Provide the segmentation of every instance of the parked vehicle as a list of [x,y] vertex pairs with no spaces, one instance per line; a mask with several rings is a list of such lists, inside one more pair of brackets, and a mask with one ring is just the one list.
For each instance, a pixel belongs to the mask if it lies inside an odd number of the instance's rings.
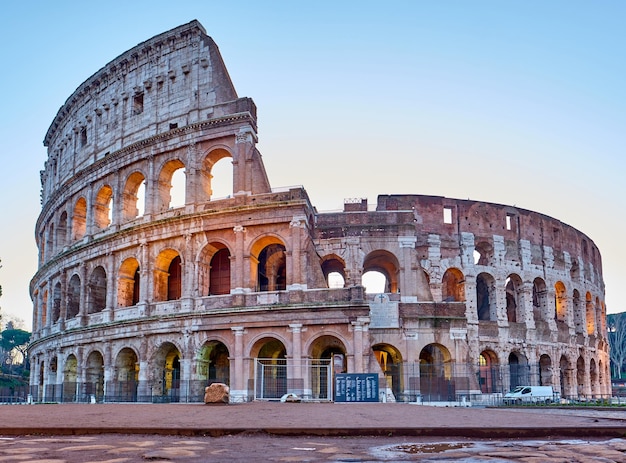
[[551,403],[559,400],[558,394],[554,392],[552,386],[518,386],[514,389],[505,395],[504,400],[504,404],[540,403]]

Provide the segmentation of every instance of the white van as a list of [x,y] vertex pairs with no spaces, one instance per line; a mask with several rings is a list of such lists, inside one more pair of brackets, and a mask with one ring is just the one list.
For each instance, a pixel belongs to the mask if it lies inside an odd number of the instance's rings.
[[551,403],[554,401],[558,401],[558,398],[554,392],[552,386],[518,386],[504,396],[504,404],[538,403]]

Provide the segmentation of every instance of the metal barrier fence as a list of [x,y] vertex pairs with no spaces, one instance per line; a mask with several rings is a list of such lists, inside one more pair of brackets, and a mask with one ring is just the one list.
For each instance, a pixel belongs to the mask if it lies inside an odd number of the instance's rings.
[[[380,400],[390,402],[433,403],[440,402],[469,403],[480,406],[503,406],[505,394],[517,386],[551,386],[562,403],[600,403],[615,402],[624,403],[626,399],[612,398],[610,389],[604,393],[599,393],[599,385],[587,385],[587,390],[577,383],[581,380],[572,372],[556,372],[556,377],[538,364],[503,365],[489,366],[449,362],[437,364],[413,363],[385,363],[385,370],[370,372],[379,374]],[[212,372],[210,380],[180,380],[176,374],[153,381],[138,381],[132,378],[125,380],[86,382],[68,382],[48,385],[44,388],[32,385],[27,393],[21,392],[0,395],[22,398],[29,394],[33,402],[141,402],[164,403],[177,402],[194,403],[203,401],[205,387],[214,382],[230,384],[229,369],[225,368],[217,372]],[[307,401],[330,401],[334,400],[332,363],[330,359],[305,359],[300,362],[284,359],[261,359],[254,359],[254,376],[250,379],[247,387],[249,400],[278,400],[289,392]]]
[[289,393],[294,394],[303,400],[322,401],[328,401],[333,400],[333,391],[331,363],[331,359],[309,359],[297,363],[283,359],[255,359],[255,377],[254,400],[276,400]]

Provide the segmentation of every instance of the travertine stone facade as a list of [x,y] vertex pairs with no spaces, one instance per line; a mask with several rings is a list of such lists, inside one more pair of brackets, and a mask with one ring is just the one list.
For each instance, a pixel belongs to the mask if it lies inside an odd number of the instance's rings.
[[[379,372],[384,400],[451,400],[495,397],[516,384],[550,384],[565,397],[601,397],[610,394],[601,257],[594,243],[581,232],[542,214],[504,205],[419,195],[380,196],[375,210],[369,210],[366,200],[346,201],[343,213],[318,213],[303,188],[272,189],[257,148],[256,108],[251,98],[238,98],[217,47],[195,20],[146,41],[116,58],[83,83],[60,109],[45,137],[49,156],[42,174],[42,210],[35,229],[40,261],[30,287],[34,306],[31,381],[33,400],[202,401],[205,386],[216,381],[228,384],[232,401],[276,398],[288,392],[319,400],[332,400],[332,372]],[[226,163],[231,194],[224,198],[214,197],[215,165]],[[369,295],[362,285],[362,276],[371,271],[383,277],[386,288]]]

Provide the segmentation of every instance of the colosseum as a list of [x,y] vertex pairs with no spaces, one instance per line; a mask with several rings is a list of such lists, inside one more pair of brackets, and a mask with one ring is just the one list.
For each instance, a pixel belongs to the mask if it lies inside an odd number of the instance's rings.
[[[32,401],[202,402],[205,386],[217,382],[229,385],[231,402],[280,399],[291,392],[303,400],[333,401],[334,377],[340,373],[376,375],[380,401],[491,403],[517,385],[550,385],[563,398],[599,398],[611,395],[601,255],[590,237],[552,217],[512,206],[426,195],[380,195],[374,208],[365,198],[344,200],[343,211],[319,212],[303,187],[272,188],[258,149],[256,108],[252,98],[238,97],[217,46],[198,21],[193,21],[152,38],[123,53],[82,83],[60,108],[43,140],[49,156],[41,173],[41,210],[35,230],[40,262],[29,287],[33,303],[30,392]],[[382,281],[379,289],[366,288],[365,279],[372,275]],[[219,197],[214,192],[219,181],[229,191]]]

